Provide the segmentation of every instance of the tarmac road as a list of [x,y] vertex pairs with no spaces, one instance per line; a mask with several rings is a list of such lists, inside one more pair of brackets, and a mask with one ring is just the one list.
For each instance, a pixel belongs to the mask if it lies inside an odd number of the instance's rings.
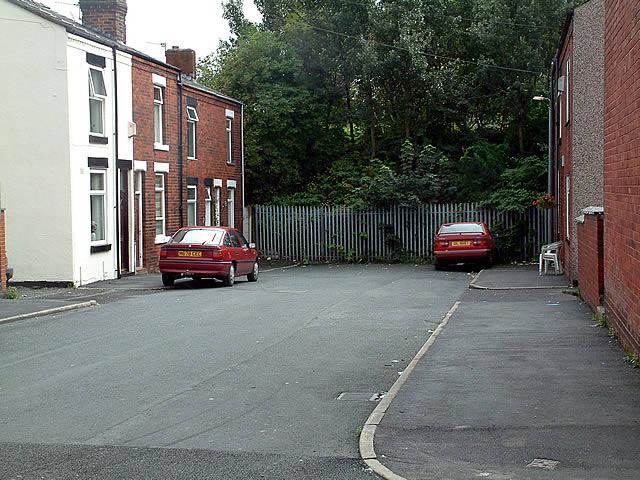
[[349,479],[372,478],[358,456],[358,431],[375,405],[364,397],[354,401],[336,400],[342,392],[377,393],[386,391],[467,286],[469,278],[465,272],[435,272],[428,266],[319,266],[264,273],[258,283],[239,282],[232,288],[219,288],[205,282],[201,288],[178,288],[124,299],[87,310],[7,324],[0,327],[0,478],[106,478],[314,478]]

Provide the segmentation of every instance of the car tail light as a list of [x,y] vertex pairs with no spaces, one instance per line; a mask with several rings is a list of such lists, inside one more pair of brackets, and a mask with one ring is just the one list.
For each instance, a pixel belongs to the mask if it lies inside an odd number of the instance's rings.
[[474,247],[475,246],[486,246],[488,245],[488,241],[487,239],[483,237],[484,238],[476,239],[473,242]]
[[445,247],[449,246],[449,241],[443,240],[437,240],[436,245],[437,243],[437,246]]
[[222,257],[222,251],[220,247],[214,246],[209,249],[209,255],[213,258],[218,258]]
[[167,258],[168,256],[168,251],[165,249],[161,249],[160,252],[160,258]]

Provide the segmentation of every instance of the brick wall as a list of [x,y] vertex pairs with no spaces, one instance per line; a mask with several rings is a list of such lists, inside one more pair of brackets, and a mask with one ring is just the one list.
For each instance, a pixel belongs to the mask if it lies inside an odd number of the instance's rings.
[[0,293],[5,294],[7,286],[6,282],[7,260],[6,252],[5,231],[5,209],[0,210]]
[[580,288],[580,293],[583,299],[593,308],[601,305],[604,292],[604,272],[603,265],[604,261],[603,242],[603,218],[602,214],[584,214],[584,223],[577,225],[578,255],[578,280]]
[[605,247],[605,304],[609,317],[625,348],[640,352],[640,137],[640,37],[640,3],[636,0],[606,0],[605,71],[605,157],[604,161],[605,195],[604,243]]
[[126,23],[127,5],[126,0],[80,0],[79,4],[82,14],[82,23],[86,26],[98,31],[113,39],[126,43]]

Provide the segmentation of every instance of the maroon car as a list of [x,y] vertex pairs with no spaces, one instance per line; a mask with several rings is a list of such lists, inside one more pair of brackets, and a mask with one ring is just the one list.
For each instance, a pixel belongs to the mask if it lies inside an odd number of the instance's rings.
[[237,276],[246,276],[251,283],[257,281],[259,272],[258,261],[258,255],[254,244],[249,244],[241,233],[235,229],[224,227],[186,227],[177,231],[172,237],[169,242],[162,246],[160,253],[159,267],[164,285],[171,286],[178,277],[190,277],[197,280],[203,278],[214,278],[222,280],[227,286],[232,286]]
[[439,269],[447,263],[458,263],[462,262],[481,263],[487,266],[491,266],[493,262],[493,253],[495,246],[494,238],[484,223],[476,222],[461,222],[457,223],[446,223],[441,226],[434,240],[435,269]]

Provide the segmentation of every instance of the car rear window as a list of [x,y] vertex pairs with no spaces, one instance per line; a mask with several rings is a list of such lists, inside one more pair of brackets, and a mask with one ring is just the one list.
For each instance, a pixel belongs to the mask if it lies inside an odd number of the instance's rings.
[[182,230],[177,232],[170,241],[170,243],[187,244],[208,244],[219,245],[224,234],[224,230],[204,229],[190,229],[188,230]]
[[472,233],[485,233],[481,224],[473,223],[468,224],[461,224],[443,225],[439,233],[442,234],[449,234]]

